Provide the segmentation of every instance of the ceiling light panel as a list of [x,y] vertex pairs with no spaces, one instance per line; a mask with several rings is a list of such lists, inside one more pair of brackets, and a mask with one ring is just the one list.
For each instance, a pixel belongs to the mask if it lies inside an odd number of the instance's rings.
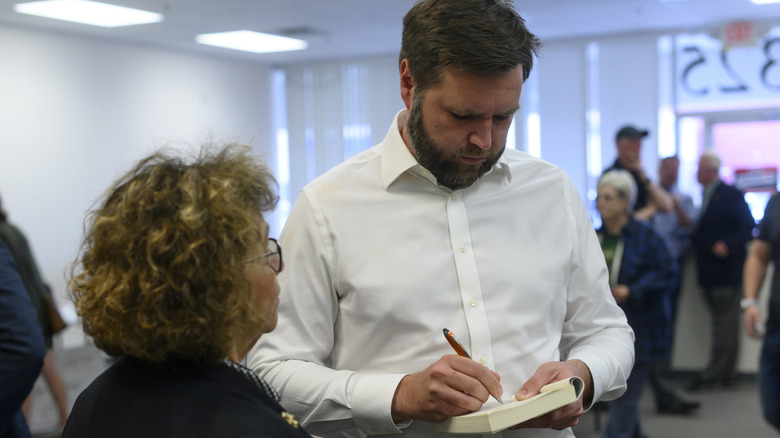
[[48,0],[14,4],[14,12],[104,27],[116,27],[159,22],[163,20],[163,14],[87,0]]
[[308,45],[307,41],[246,30],[226,32],[196,35],[196,41],[201,44],[209,45],[256,53],[267,53],[300,50],[306,49]]

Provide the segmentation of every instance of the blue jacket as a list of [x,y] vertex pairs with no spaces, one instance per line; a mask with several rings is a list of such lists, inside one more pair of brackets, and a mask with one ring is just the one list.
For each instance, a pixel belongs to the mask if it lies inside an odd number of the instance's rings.
[[[618,277],[617,284],[626,285],[630,292],[628,298],[618,305],[624,310],[629,324],[635,332],[635,363],[645,363],[668,358],[670,351],[672,328],[670,295],[675,286],[677,270],[676,263],[664,241],[652,228],[631,218],[621,231],[621,236],[624,247]],[[604,232],[603,228],[597,231],[600,237]]]
[[[705,288],[728,286],[741,286],[743,268],[747,253],[746,246],[752,236],[752,230],[756,224],[741,191],[720,181],[715,188],[706,210],[702,213],[693,236],[693,245],[696,253],[699,283]],[[729,255],[725,258],[719,258],[712,253],[712,247],[717,240],[723,240],[728,247]]]
[[0,241],[0,438],[13,438],[32,437],[20,408],[23,402],[30,392],[41,370],[46,351],[41,330],[37,320],[37,315],[15,266],[14,259],[6,246]]

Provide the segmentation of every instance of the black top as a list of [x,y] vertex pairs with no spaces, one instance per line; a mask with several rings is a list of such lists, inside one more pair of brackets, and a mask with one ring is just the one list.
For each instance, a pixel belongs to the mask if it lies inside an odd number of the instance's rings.
[[648,202],[649,192],[647,186],[640,180],[636,171],[630,170],[622,166],[622,164],[616,159],[612,166],[605,169],[603,173],[613,170],[625,170],[629,172],[634,179],[637,189],[637,195],[633,208],[634,212],[646,206]]
[[780,326],[780,194],[775,194],[769,201],[766,208],[764,217],[759,225],[759,232],[758,239],[768,242],[771,246],[771,257],[774,264],[777,267],[774,272],[771,284],[771,293],[769,301],[769,314],[767,322],[767,327],[776,327]]
[[95,379],[78,397],[63,433],[63,438],[141,438],[291,437],[310,437],[290,414],[286,413],[270,393],[237,369],[224,363],[212,365],[198,365],[175,363],[155,364],[124,357]]

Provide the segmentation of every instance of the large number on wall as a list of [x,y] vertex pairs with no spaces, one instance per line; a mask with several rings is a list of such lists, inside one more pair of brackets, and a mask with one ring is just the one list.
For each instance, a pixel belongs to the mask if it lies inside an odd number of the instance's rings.
[[767,36],[754,47],[741,47],[725,50],[719,40],[703,35],[681,35],[676,40],[677,90],[677,112],[699,112],[780,106],[780,36]]
[[763,51],[767,60],[761,70],[761,79],[764,86],[769,89],[775,91],[780,91],[780,80],[774,83],[770,82],[770,71],[774,70],[774,77],[778,78],[777,70],[780,66],[777,62],[777,59],[773,56],[772,49],[777,46],[780,50],[780,38],[775,37],[767,40],[763,47]]

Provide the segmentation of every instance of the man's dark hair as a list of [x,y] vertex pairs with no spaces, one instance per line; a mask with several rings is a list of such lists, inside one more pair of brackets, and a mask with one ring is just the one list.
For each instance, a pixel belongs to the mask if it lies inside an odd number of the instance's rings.
[[399,64],[404,59],[408,60],[409,68],[419,92],[423,91],[440,80],[445,68],[453,65],[462,71],[485,75],[505,73],[519,65],[523,65],[523,80],[527,79],[533,65],[533,59],[542,45],[540,40],[526,28],[525,22],[514,9],[510,1],[504,0],[421,0],[412,7],[404,17],[401,50],[399,56]]

